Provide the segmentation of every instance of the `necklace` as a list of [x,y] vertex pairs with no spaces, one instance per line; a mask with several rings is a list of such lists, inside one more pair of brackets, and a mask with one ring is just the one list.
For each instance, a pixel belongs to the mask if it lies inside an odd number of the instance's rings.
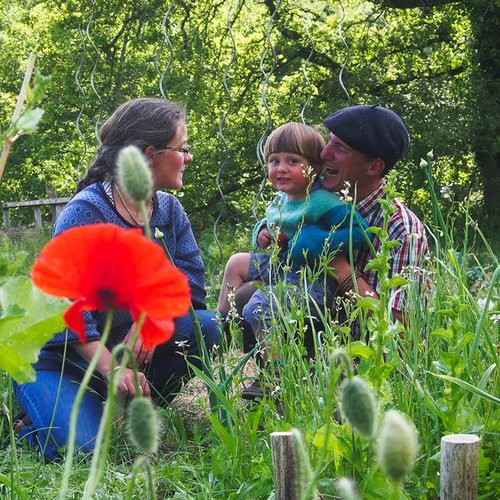
[[[126,202],[119,188],[117,183],[114,183],[114,186],[118,194],[123,206],[128,214],[135,224],[139,226],[143,226],[144,222],[140,223],[134,215],[133,215]],[[149,212],[149,217],[151,217],[153,210],[154,205],[153,204],[153,200],[151,200],[152,204],[150,209]]]

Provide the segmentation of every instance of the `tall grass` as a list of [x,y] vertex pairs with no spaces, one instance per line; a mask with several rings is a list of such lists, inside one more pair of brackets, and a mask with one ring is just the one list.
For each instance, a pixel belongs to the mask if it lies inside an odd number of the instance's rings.
[[[459,236],[439,207],[439,198],[435,195],[431,228],[433,252],[427,264],[433,283],[431,292],[423,292],[409,279],[410,308],[408,327],[400,333],[390,325],[384,333],[383,357],[378,362],[371,342],[349,342],[349,324],[339,324],[331,310],[313,310],[306,300],[279,301],[270,333],[272,341],[279,342],[282,358],[276,373],[264,374],[273,393],[258,404],[245,404],[240,397],[241,390],[257,372],[252,360],[242,365],[240,332],[236,324],[230,324],[231,344],[220,349],[213,361],[211,378],[198,371],[201,379],[215,391],[223,413],[212,412],[203,385],[198,381],[188,384],[178,400],[168,407],[159,410],[162,422],[161,450],[152,459],[157,498],[212,499],[268,499],[274,488],[269,433],[297,428],[302,433],[313,471],[315,485],[324,498],[336,498],[335,481],[340,477],[350,477],[356,482],[363,498],[385,498],[391,493],[391,486],[376,460],[376,441],[357,436],[344,419],[340,408],[338,390],[344,376],[342,367],[331,363],[332,354],[345,345],[357,372],[376,387],[381,410],[395,408],[406,414],[417,428],[419,443],[418,456],[415,468],[406,485],[403,498],[436,498],[439,494],[439,449],[441,436],[451,433],[475,433],[481,437],[480,498],[497,498],[500,475],[496,465],[500,450],[498,344],[500,329],[500,273],[497,255],[475,223],[471,219]],[[37,453],[16,442],[12,432],[12,419],[16,412],[8,377],[3,373],[0,380],[3,397],[3,416],[0,427],[0,497],[42,499],[55,497],[61,484],[62,468],[60,464],[44,464]],[[135,456],[122,433],[118,422],[104,476],[95,498],[120,498],[125,495]],[[73,468],[69,498],[81,498],[91,461],[78,455]],[[309,358],[300,339],[306,330],[313,335],[315,357]],[[147,477],[139,473],[135,480],[134,497],[147,495]],[[29,241],[9,247],[11,251],[32,248]],[[233,235],[223,252],[236,251]],[[373,331],[376,315],[367,321],[368,333]],[[356,305],[350,304],[351,318],[360,312]],[[311,322],[310,316],[319,316],[323,321]],[[215,289],[210,300],[216,303]],[[217,416],[224,413],[224,422]]]

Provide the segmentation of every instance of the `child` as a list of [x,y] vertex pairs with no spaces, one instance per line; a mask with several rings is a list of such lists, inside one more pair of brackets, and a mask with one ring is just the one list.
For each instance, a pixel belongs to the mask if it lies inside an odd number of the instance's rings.
[[[350,239],[355,247],[360,246],[365,240],[364,230],[367,226],[359,215],[351,216],[352,208],[340,200],[338,196],[321,188],[318,183],[314,183],[315,177],[321,173],[322,163],[320,156],[325,144],[322,135],[314,128],[304,124],[291,122],[280,126],[270,134],[264,149],[264,157],[268,167],[269,181],[280,191],[267,208],[265,218],[256,225],[253,236],[254,243],[263,248],[269,247],[273,242],[281,248],[276,263],[271,254],[253,253],[237,253],[232,256],[226,265],[218,308],[223,316],[230,312],[229,292],[237,290],[243,283],[250,281],[260,281],[271,287],[280,279],[302,290],[302,297],[305,293],[304,283],[300,283],[299,268],[293,268],[286,272],[288,249],[292,247],[294,239],[303,225],[317,224],[329,230],[336,229],[329,239],[331,249],[348,250]],[[272,308],[269,290],[260,289],[255,292],[243,311],[244,319],[252,326],[259,341],[265,337],[264,328],[268,325]],[[323,279],[307,284],[309,298],[320,304],[331,295]],[[268,354],[265,348],[261,353],[263,360],[267,362]]]

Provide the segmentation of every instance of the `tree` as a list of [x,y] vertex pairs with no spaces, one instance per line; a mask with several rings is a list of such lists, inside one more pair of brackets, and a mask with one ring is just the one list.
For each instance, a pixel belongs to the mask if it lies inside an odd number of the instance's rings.
[[[271,193],[259,153],[270,129],[290,119],[320,126],[327,114],[345,105],[378,102],[394,109],[405,118],[412,136],[412,150],[400,167],[400,191],[422,215],[429,207],[424,174],[418,170],[419,159],[433,148],[438,161],[435,174],[440,184],[454,183],[458,200],[473,192],[475,199],[481,196],[480,173],[488,180],[498,179],[498,163],[486,138],[498,130],[495,120],[480,121],[475,110],[483,103],[495,102],[494,73],[488,73],[492,85],[485,85],[484,71],[495,64],[478,56],[495,58],[493,35],[474,19],[483,14],[487,0],[456,2],[418,2],[374,2],[342,1],[243,0],[228,2],[209,0],[173,2],[167,7],[159,0],[114,0],[92,3],[25,0],[21,3],[5,3],[1,13],[0,92],[7,109],[0,111],[0,125],[6,121],[22,76],[23,61],[28,52],[37,52],[41,73],[53,75],[52,90],[44,103],[45,115],[39,135],[21,140],[9,161],[12,166],[0,188],[0,199],[9,200],[43,197],[47,188],[69,196],[91,160],[97,144],[95,133],[102,120],[123,100],[140,95],[162,95],[184,103],[188,109],[190,139],[196,159],[185,174],[185,187],[179,194],[198,231],[211,228],[215,220],[232,225],[241,222],[247,227]],[[496,183],[484,182],[484,203],[491,215],[499,211],[489,202]],[[492,103],[481,113],[494,117]],[[478,57],[469,43],[473,37]]]
[[472,88],[471,97],[471,141],[477,164],[481,173],[483,186],[484,213],[488,218],[492,226],[500,226],[500,215],[498,207],[498,194],[500,190],[500,124],[499,120],[500,112],[500,41],[498,34],[500,30],[500,4],[493,0],[384,0],[373,2],[389,8],[404,9],[420,9],[434,7],[439,8],[452,3],[456,9],[466,7],[468,12],[474,36],[470,53],[472,70],[471,81]]

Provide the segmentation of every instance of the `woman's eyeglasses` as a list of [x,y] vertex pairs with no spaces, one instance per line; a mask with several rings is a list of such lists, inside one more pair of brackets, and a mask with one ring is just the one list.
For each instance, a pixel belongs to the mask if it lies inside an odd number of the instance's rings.
[[162,149],[153,152],[152,155],[154,155],[167,151],[174,151],[184,154],[182,155],[186,155],[190,154],[190,147],[191,146],[187,145],[184,147],[171,147],[167,146]]

